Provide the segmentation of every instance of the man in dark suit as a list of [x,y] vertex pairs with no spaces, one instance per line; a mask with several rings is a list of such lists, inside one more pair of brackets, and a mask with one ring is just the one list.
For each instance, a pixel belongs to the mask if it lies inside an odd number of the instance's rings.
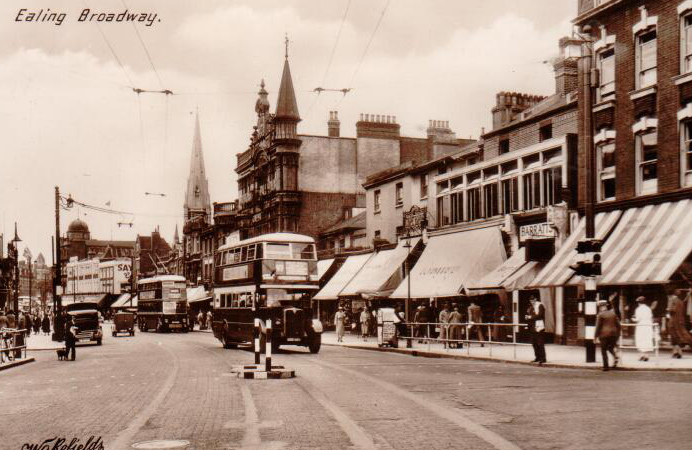
[[598,303],[600,310],[597,316],[595,332],[595,336],[600,341],[603,366],[603,371],[609,371],[608,356],[609,351],[614,357],[613,368],[617,367],[619,360],[616,350],[617,343],[619,338],[621,325],[616,313],[610,306],[607,300],[600,300]]
[[66,351],[65,360],[67,360],[71,353],[71,358],[73,362],[76,358],[76,328],[73,323],[71,316],[68,315],[65,324],[65,339]]
[[467,309],[468,317],[469,322],[474,324],[470,326],[468,334],[469,334],[469,340],[473,334],[476,334],[477,340],[481,342],[481,346],[484,346],[483,341],[485,341],[484,334],[482,328],[479,324],[483,323],[481,306],[477,305],[472,301]]
[[532,344],[534,349],[535,359],[531,362],[537,362],[541,365],[546,362],[545,343],[545,308],[542,304],[533,294],[530,298],[530,305],[526,313],[525,319],[527,320],[532,338]]

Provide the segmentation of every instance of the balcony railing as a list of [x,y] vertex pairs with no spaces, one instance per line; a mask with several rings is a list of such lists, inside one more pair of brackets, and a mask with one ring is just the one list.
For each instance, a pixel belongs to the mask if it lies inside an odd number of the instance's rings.
[[213,206],[214,211],[214,215],[221,214],[235,214],[238,210],[238,205],[237,201],[232,202],[214,203]]

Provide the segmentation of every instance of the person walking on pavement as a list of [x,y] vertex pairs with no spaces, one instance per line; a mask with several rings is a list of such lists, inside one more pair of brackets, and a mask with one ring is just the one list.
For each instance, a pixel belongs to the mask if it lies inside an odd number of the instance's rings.
[[345,327],[346,315],[342,306],[339,306],[337,311],[334,317],[334,321],[336,329],[337,338],[337,342],[343,342],[343,338],[345,333]]
[[8,328],[16,328],[17,324],[16,323],[16,317],[13,311],[11,310],[9,310],[9,311],[7,314]]
[[541,365],[547,362],[546,360],[545,345],[545,307],[533,294],[530,298],[530,305],[526,313],[525,320],[527,320],[531,333],[533,349],[535,354],[535,359],[531,362],[537,362]]
[[30,314],[26,314],[25,318],[26,336],[30,336],[32,331],[33,325],[32,315]]
[[636,323],[635,342],[637,349],[641,354],[640,361],[648,361],[648,353],[653,351],[653,314],[651,309],[646,303],[646,298],[643,296],[639,296],[636,300],[638,305],[632,318],[632,321]]
[[438,319],[439,333],[440,331],[439,337],[443,345],[444,350],[448,348],[448,327],[449,319],[451,314],[449,310],[450,304],[446,303],[441,311],[440,311]]
[[614,361],[612,367],[616,368],[620,359],[616,352],[617,348],[617,344],[620,334],[621,325],[616,313],[610,306],[607,300],[600,300],[598,304],[600,311],[597,316],[595,332],[595,337],[599,340],[601,347],[601,351],[603,366],[603,371],[609,371],[608,352],[613,355]]
[[200,311],[197,316],[197,321],[199,326],[199,330],[203,330],[204,317],[204,313],[201,311]]
[[74,325],[70,316],[69,315],[65,323],[65,339],[66,353],[65,357],[66,361],[71,355],[71,359],[73,362],[76,358],[76,337],[77,329]]
[[477,325],[483,323],[482,315],[482,311],[480,307],[472,300],[467,310],[470,325],[469,332],[469,340],[471,335],[475,332],[477,338],[481,343],[481,347],[484,347],[483,341],[485,341],[482,326]]
[[368,310],[367,306],[364,306],[360,315],[361,334],[363,341],[367,341],[367,337],[369,332],[369,326],[371,315]]
[[211,329],[212,329],[213,316],[211,310],[208,310],[206,314],[206,323],[208,328]]
[[40,332],[41,323],[40,318],[38,314],[35,314],[32,321],[34,335],[38,335]]
[[48,335],[50,332],[50,319],[48,315],[49,314],[44,314],[41,325],[42,330],[44,334],[44,335]]
[[449,322],[448,339],[450,340],[449,345],[450,348],[463,348],[463,343],[458,341],[462,339],[461,332],[461,324],[463,320],[461,314],[457,305],[455,304],[451,312],[450,311],[448,322]]
[[25,312],[20,312],[18,318],[18,329],[21,330],[26,330],[26,317],[24,313]]
[[[692,337],[685,326],[685,317],[686,307],[685,302],[689,300],[689,294],[686,296],[684,290],[677,290],[675,295],[669,296],[667,308],[668,330],[673,348],[672,358],[682,358],[682,346],[687,345],[692,345]],[[686,300],[681,300],[682,295],[686,297]]]

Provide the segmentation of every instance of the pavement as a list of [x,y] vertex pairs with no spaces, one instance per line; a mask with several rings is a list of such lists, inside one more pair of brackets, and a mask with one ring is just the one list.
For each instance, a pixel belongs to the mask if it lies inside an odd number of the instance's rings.
[[[399,340],[399,348],[379,347],[376,337],[369,337],[365,342],[361,337],[347,333],[340,344],[337,340],[335,332],[325,332],[322,336],[322,345],[338,346],[378,351],[391,352],[434,358],[445,358],[487,360],[524,364],[533,364],[534,354],[532,346],[528,344],[520,344],[516,346],[509,344],[486,344],[482,347],[477,343],[466,345],[461,349],[445,349],[442,344],[432,341],[421,343],[417,340],[413,341],[412,348],[406,348],[405,340]],[[669,350],[661,350],[658,355],[651,353],[648,361],[639,361],[640,355],[636,350],[624,349],[620,351],[620,362],[617,369],[629,370],[688,371],[692,371],[692,354],[686,353],[682,359],[673,359]],[[585,348],[580,346],[572,346],[552,344],[546,344],[546,354],[548,362],[542,366],[552,367],[602,369],[600,346],[596,350],[596,363],[585,363]],[[613,360],[609,357],[609,361],[612,366]]]

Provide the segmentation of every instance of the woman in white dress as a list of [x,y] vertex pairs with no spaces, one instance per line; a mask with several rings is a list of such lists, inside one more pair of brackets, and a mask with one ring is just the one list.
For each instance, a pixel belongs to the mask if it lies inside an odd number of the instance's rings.
[[646,303],[645,297],[641,296],[636,299],[638,306],[632,319],[637,324],[635,334],[635,344],[638,350],[642,355],[639,360],[642,361],[648,361],[647,353],[654,351],[653,344],[653,314],[651,309]]
[[334,318],[334,322],[336,327],[337,342],[343,342],[343,338],[345,331],[345,325],[346,315],[344,311],[343,307],[339,306]]

